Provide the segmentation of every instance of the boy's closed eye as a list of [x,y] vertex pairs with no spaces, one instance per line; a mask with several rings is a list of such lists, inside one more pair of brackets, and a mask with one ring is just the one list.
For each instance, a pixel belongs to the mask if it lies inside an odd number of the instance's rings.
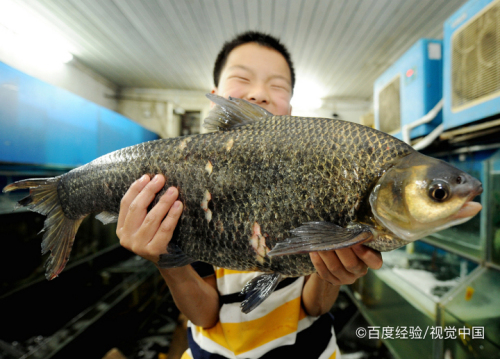
[[247,78],[242,76],[232,76],[228,78],[231,79],[231,78],[234,79],[244,82],[247,82],[251,81]]

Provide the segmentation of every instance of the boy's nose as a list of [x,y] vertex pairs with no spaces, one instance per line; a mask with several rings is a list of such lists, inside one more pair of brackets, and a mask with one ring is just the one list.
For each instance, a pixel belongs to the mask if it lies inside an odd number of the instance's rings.
[[270,98],[268,93],[265,89],[265,88],[258,86],[260,87],[254,87],[248,92],[246,100],[257,104],[267,104],[270,102]]

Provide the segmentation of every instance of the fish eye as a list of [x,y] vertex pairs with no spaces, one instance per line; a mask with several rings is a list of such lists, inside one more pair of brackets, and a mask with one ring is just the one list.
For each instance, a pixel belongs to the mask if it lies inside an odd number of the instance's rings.
[[449,187],[446,182],[438,181],[434,181],[429,185],[428,189],[428,193],[431,198],[436,201],[441,202],[445,200],[449,197],[450,192]]

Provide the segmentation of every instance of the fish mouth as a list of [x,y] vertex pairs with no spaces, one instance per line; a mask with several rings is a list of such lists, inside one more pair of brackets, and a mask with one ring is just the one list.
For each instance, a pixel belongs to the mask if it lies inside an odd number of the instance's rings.
[[459,211],[455,214],[454,219],[457,219],[470,218],[476,215],[482,209],[482,205],[478,202],[468,201],[462,207]]
[[478,196],[483,192],[483,188],[481,182],[480,182],[474,178],[472,178],[474,184],[474,188],[468,199],[457,213],[455,214],[454,219],[461,219],[475,217],[473,216],[477,215],[482,208],[481,204],[477,202],[474,202],[471,200]]

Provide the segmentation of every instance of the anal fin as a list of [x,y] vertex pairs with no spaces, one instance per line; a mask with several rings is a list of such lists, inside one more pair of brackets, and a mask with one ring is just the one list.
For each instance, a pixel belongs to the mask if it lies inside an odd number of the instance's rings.
[[278,273],[272,273],[268,274],[263,274],[253,279],[246,284],[241,293],[247,297],[241,304],[241,309],[243,313],[247,314],[253,310],[262,303],[265,299],[269,297],[276,288],[282,277],[282,275]]
[[192,263],[196,261],[196,260],[190,257],[184,253],[178,245],[171,243],[168,244],[167,251],[169,253],[161,254],[158,264],[159,268],[168,268],[181,267]]
[[290,231],[293,236],[284,241],[276,244],[274,248],[266,255],[270,257],[282,255],[300,254],[319,251],[335,250],[352,246],[359,243],[365,242],[373,237],[370,227],[366,225],[356,224],[350,227],[345,228],[329,222],[308,222],[297,228]]

